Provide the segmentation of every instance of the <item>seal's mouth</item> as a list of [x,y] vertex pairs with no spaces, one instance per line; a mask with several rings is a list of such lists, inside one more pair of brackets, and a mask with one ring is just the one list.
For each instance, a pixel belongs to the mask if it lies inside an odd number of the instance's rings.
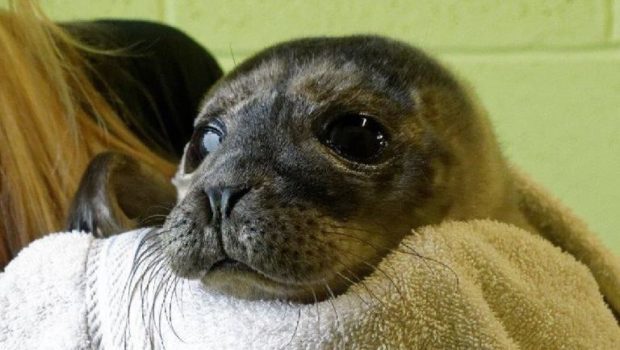
[[279,278],[238,260],[228,257],[223,257],[206,270],[200,279],[203,284],[209,288],[244,299],[255,300],[281,299],[305,303],[310,303],[327,298],[343,291],[347,286],[338,283],[338,279],[331,279],[326,275],[323,279],[314,280],[296,281]]
[[220,270],[221,271],[250,271],[254,272],[254,270],[247,265],[241,262],[231,258],[224,258],[214,263],[210,268],[208,272],[216,271]]
[[215,262],[209,269],[205,271],[203,278],[209,278],[213,277],[218,278],[217,276],[236,276],[246,281],[252,281],[259,282],[262,284],[285,286],[292,288],[299,287],[299,285],[303,285],[303,283],[292,283],[288,281],[283,281],[272,276],[238,260],[229,257],[225,257]]

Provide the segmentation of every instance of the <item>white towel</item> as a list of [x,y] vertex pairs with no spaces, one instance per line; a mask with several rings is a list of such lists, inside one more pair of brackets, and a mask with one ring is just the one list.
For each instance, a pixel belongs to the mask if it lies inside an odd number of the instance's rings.
[[133,231],[101,241],[80,233],[55,234],[35,242],[21,253],[0,277],[0,349],[122,349],[126,340],[129,349],[160,348],[174,349],[381,348],[546,348],[612,349],[620,344],[620,330],[597,288],[596,282],[586,267],[539,237],[511,226],[490,221],[448,223],[435,227],[428,227],[410,235],[397,250],[385,259],[374,274],[336,299],[308,305],[274,301],[245,301],[207,291],[196,281],[179,282],[174,290],[161,283],[170,275],[164,264],[154,264],[154,274],[132,280],[138,287],[130,306],[128,296],[133,289],[127,282],[138,245],[145,231]]

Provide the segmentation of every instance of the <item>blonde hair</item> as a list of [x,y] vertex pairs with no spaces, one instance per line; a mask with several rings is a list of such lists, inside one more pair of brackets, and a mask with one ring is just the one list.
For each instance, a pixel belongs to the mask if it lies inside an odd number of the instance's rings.
[[36,5],[30,1],[12,2],[10,11],[0,11],[0,112],[0,230],[0,268],[26,244],[46,233],[62,229],[71,198],[89,161],[95,154],[111,149],[126,153],[153,166],[171,177],[175,166],[148,149],[127,127],[93,85],[89,77],[89,65],[83,57],[84,51],[94,51],[80,43],[44,16]]

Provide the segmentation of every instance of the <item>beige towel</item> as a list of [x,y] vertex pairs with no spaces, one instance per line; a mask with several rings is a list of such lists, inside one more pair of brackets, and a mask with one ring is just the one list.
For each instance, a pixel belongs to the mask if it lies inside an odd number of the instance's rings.
[[609,303],[616,316],[620,318],[620,259],[602,245],[597,236],[590,231],[585,223],[573,214],[571,210],[526,176],[518,171],[513,170],[515,177],[520,199],[520,208],[529,222],[543,237],[573,256],[579,261],[588,266],[598,283],[601,291]]
[[617,309],[620,276],[618,259],[600,245],[582,223],[540,189],[521,177],[519,181],[524,213],[541,234],[571,254],[565,252],[539,236],[507,224],[485,220],[453,222],[423,228],[409,235],[397,249],[382,261],[375,273],[337,298],[316,304],[301,305],[275,301],[245,301],[207,291],[197,282],[184,282],[165,289],[158,288],[169,274],[164,264],[155,266],[139,286],[130,307],[127,281],[142,232],[133,231],[105,240],[97,240],[85,234],[59,234],[36,242],[11,263],[0,277],[0,349],[71,348],[121,348],[127,340],[127,348],[208,349],[334,349],[338,348],[467,349],[620,349],[620,329],[602,295]]

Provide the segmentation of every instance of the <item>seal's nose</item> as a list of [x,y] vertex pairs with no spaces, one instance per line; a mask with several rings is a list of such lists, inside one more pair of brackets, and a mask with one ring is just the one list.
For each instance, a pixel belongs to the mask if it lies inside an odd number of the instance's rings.
[[219,222],[219,220],[229,217],[234,207],[244,195],[250,191],[250,187],[237,186],[235,187],[215,187],[209,188],[206,192],[209,200],[211,216],[210,221],[212,223]]

